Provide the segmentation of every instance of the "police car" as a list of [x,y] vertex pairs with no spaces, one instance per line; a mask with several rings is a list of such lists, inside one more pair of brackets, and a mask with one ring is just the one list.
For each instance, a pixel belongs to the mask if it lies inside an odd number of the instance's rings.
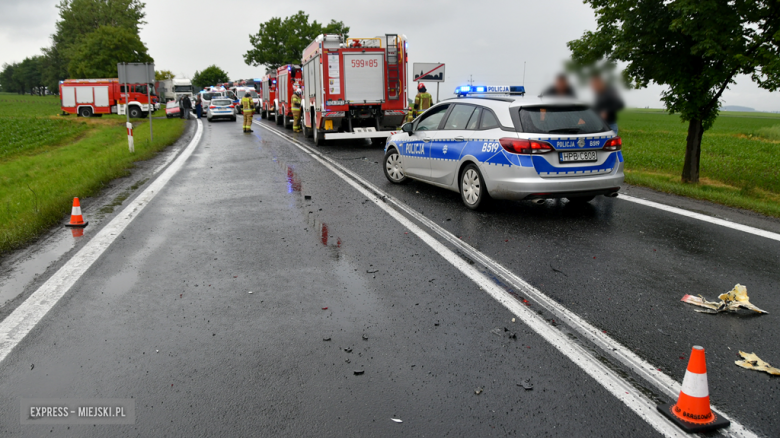
[[552,198],[566,198],[572,202],[587,203],[599,194],[615,198],[624,178],[623,169],[622,142],[597,114],[584,103],[572,99],[550,98],[524,98],[525,88],[517,86],[463,86],[456,89],[457,98],[446,100],[433,106],[412,122],[403,125],[402,130],[389,137],[385,147],[384,174],[391,183],[401,184],[413,179],[460,192],[465,205],[473,210],[484,207],[491,198],[534,201],[540,203]]

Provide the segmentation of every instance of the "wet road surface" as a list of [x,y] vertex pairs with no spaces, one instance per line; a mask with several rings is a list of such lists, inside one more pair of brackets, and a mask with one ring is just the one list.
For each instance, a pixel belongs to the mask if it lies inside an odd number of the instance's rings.
[[[289,436],[508,436],[658,436],[658,432],[586,373],[508,311],[411,232],[306,152],[264,127],[243,135],[238,122],[204,123],[205,133],[191,158],[66,295],[0,365],[0,434],[24,436]],[[754,433],[778,436],[778,378],[735,367],[736,350],[746,350],[778,364],[778,242],[614,199],[601,198],[579,209],[565,204],[498,203],[490,212],[478,213],[463,208],[458,194],[418,183],[394,187],[383,178],[381,149],[363,142],[324,146],[320,151],[484,253],[680,382],[692,344],[706,347],[712,401]],[[137,424],[124,426],[20,426],[20,398],[134,398]],[[751,302],[768,311],[769,315],[702,315],[678,300],[686,293],[714,299],[737,283],[747,284]],[[635,384],[667,402],[659,391],[637,379]],[[532,391],[517,385],[528,379],[534,384]]]

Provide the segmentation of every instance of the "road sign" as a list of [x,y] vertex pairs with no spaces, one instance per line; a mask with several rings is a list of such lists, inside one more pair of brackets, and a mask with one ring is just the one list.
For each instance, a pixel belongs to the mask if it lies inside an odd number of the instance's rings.
[[119,83],[124,83],[135,84],[154,83],[154,63],[145,64],[147,63],[117,63]]
[[445,64],[441,63],[413,63],[413,69],[414,81],[439,82],[445,82]]

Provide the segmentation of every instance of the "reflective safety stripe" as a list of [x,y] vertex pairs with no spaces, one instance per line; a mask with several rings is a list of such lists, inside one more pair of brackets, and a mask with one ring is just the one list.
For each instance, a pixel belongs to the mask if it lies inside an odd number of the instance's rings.
[[78,216],[82,215],[81,209],[80,206],[75,206],[77,207],[72,207],[72,215],[74,215]]
[[681,390],[681,392],[689,396],[699,398],[707,397],[709,394],[708,389],[707,374],[699,374],[686,371]]

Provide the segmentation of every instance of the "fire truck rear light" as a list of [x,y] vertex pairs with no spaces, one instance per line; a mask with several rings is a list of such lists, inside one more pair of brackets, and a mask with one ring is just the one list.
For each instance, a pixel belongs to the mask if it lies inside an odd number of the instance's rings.
[[527,155],[534,154],[541,154],[550,152],[554,150],[550,143],[534,140],[510,138],[502,138],[498,140],[503,149],[510,153]]
[[614,137],[606,142],[604,146],[603,145],[603,150],[608,151],[617,151],[622,149],[622,139],[619,137]]

